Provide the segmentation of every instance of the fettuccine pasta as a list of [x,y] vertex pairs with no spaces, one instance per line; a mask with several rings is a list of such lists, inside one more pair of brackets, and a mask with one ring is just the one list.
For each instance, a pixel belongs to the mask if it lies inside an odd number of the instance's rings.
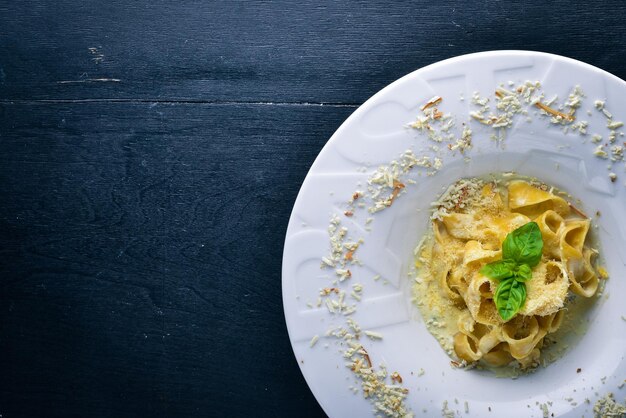
[[[419,249],[417,265],[419,286],[416,297],[422,311],[432,311],[436,304],[441,313],[450,306],[458,313],[452,336],[437,336],[450,354],[467,363],[479,362],[488,366],[516,365],[522,368],[534,367],[538,364],[547,335],[556,332],[562,324],[565,312],[573,297],[590,298],[597,293],[601,278],[595,266],[598,251],[591,247],[589,238],[590,220],[570,205],[568,201],[545,186],[518,179],[500,183],[471,179],[458,182],[436,204],[437,208],[432,218],[432,234]],[[543,247],[541,261],[532,270],[532,277],[526,283],[526,301],[515,316],[505,322],[499,314],[493,299],[499,281],[483,275],[480,270],[483,266],[502,258],[502,243],[509,232],[532,221],[536,222],[541,232]],[[435,327],[445,327],[430,317]]]

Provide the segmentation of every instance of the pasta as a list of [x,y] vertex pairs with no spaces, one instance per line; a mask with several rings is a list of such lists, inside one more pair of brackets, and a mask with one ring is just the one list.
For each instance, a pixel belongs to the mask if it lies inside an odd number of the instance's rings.
[[[448,347],[451,354],[468,363],[479,362],[489,366],[517,365],[523,369],[538,365],[546,336],[554,333],[561,327],[568,303],[574,295],[588,299],[597,293],[601,278],[595,268],[595,262],[598,252],[589,245],[590,220],[582,217],[578,210],[572,210],[568,202],[544,186],[517,179],[501,184],[473,179],[475,193],[456,192],[454,201],[439,200],[439,206],[432,220],[433,237],[420,248],[417,266],[425,283],[421,289],[428,297],[417,296],[420,307],[428,310],[439,304],[439,312],[443,315],[446,303],[458,312]],[[499,281],[480,273],[482,266],[503,258],[502,243],[510,232],[530,222],[536,222],[543,241],[540,262],[532,268],[532,276],[525,283],[525,301],[517,313],[508,321],[503,320],[494,300]],[[445,346],[446,336],[439,336],[440,342]]]

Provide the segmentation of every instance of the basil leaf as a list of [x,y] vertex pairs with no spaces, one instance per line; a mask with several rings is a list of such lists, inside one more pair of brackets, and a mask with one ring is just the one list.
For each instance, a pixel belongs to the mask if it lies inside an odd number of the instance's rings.
[[504,279],[510,277],[514,275],[514,270],[516,263],[512,260],[499,260],[494,262],[486,264],[480,269],[480,273],[493,279],[498,280]]
[[532,271],[531,267],[526,264],[521,264],[516,267],[513,276],[516,280],[521,282],[525,282],[532,278]]
[[538,264],[541,259],[543,245],[543,241],[540,230],[536,222],[530,222],[509,233],[503,243],[502,250],[504,259],[511,259],[520,264],[524,263],[529,265],[529,267],[533,267]]
[[513,277],[500,282],[496,290],[495,296],[495,301],[496,307],[501,317],[505,322],[511,319],[519,310],[525,302],[526,298],[526,287],[524,283],[516,281]]

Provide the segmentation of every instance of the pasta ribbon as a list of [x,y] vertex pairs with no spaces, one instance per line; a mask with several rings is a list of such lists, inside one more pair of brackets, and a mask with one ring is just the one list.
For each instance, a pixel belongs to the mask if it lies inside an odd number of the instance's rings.
[[469,284],[465,299],[467,307],[473,318],[479,323],[493,325],[500,325],[502,321],[499,315],[493,298],[497,285],[495,281],[477,272]]
[[454,337],[454,348],[455,352],[459,358],[468,362],[478,361],[482,357],[482,353],[479,352],[477,347],[478,343],[475,338],[471,335],[466,334],[459,332]]
[[560,241],[561,230],[565,223],[563,217],[553,210],[547,210],[537,217],[535,221],[538,225],[542,235],[544,245],[543,252],[549,257],[556,258],[560,258]]
[[523,359],[531,354],[540,340],[547,334],[546,330],[541,328],[535,316],[530,317],[518,316],[502,327],[502,333],[504,340],[508,343],[511,354],[517,360]]
[[562,216],[568,215],[570,211],[568,203],[563,199],[547,191],[542,190],[522,180],[517,180],[509,182],[508,189],[508,200],[511,211],[522,213],[532,218],[536,217],[548,210],[553,210]]
[[561,258],[563,259],[576,254],[582,254],[583,247],[589,228],[591,222],[587,219],[583,220],[574,220],[566,222],[560,234],[560,242]]
[[570,272],[569,277],[571,284],[572,291],[578,295],[589,298],[595,294],[599,285],[599,279],[598,275],[593,267],[592,259],[596,257],[596,252],[590,249],[584,248],[582,258],[582,267],[579,267],[581,263],[577,261],[575,269],[581,274],[577,275],[574,271]]
[[483,230],[473,215],[458,213],[453,213],[441,219],[448,233],[455,238],[467,240],[477,240],[483,237]]
[[538,317],[539,326],[543,329],[545,329],[547,333],[552,333],[556,331],[560,326],[563,320],[564,315],[566,311],[562,309],[552,314]]
[[514,360],[510,353],[509,345],[505,343],[500,343],[490,351],[483,356],[482,359],[486,364],[490,366],[497,367],[506,366]]

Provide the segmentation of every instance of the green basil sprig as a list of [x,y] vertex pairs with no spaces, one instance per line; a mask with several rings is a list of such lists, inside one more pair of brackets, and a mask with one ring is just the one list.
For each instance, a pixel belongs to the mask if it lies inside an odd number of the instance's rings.
[[508,234],[502,245],[503,259],[484,265],[480,271],[483,275],[499,281],[494,297],[497,310],[504,321],[510,320],[520,309],[524,305],[526,298],[526,283],[532,276],[532,268],[538,264],[541,259],[543,246],[543,240],[537,223],[529,222]]

